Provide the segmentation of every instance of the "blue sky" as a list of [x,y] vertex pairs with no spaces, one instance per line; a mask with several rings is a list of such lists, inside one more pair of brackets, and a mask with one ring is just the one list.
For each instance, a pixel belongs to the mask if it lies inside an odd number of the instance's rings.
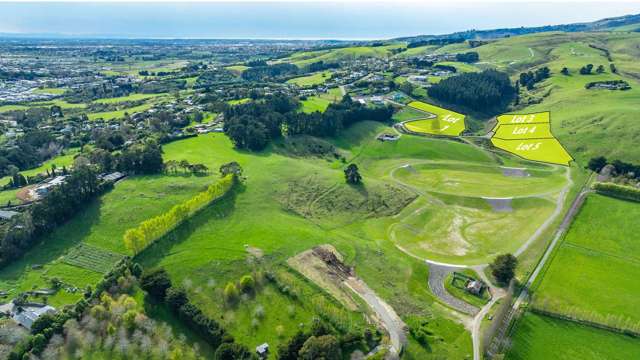
[[485,29],[503,27],[532,26],[595,20],[600,18],[640,12],[640,2],[533,2],[523,1],[477,2],[441,1],[435,2],[424,1],[418,2],[397,1],[391,2],[298,2],[172,3],[122,3],[118,2],[84,3],[33,3],[29,2],[11,3],[0,3],[0,33],[31,33],[94,36],[161,38],[227,38],[374,39],[423,34],[437,34],[472,29]]

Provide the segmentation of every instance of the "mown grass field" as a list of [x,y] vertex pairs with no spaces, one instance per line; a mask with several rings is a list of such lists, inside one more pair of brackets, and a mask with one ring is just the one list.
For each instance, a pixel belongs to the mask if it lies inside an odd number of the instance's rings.
[[606,322],[607,318],[629,320],[630,324],[640,325],[640,315],[637,310],[640,305],[640,286],[636,280],[640,275],[640,243],[636,240],[640,225],[637,219],[640,214],[640,204],[615,199],[592,193],[587,199],[541,280],[535,291],[534,305],[556,312],[570,314],[580,318],[593,319],[599,322]]
[[131,95],[119,97],[111,98],[98,99],[93,102],[98,103],[108,104],[125,102],[130,101],[135,101],[144,100],[167,95],[167,93],[149,94],[136,93],[132,93]]
[[575,323],[551,318],[528,312],[517,322],[511,348],[505,358],[509,360],[538,360],[547,359],[570,360],[576,359],[593,360],[605,359],[618,360],[635,359],[640,353],[640,340],[617,333],[580,325]]
[[553,164],[567,165],[573,160],[572,156],[568,153],[557,139],[553,138],[531,138],[525,139],[509,140],[493,137],[491,143],[498,148],[520,156],[524,159]]

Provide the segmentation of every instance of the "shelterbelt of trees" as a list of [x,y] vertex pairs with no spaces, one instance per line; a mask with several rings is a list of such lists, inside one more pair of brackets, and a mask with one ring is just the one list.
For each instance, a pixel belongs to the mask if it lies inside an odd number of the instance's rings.
[[236,174],[230,173],[224,175],[219,181],[209,186],[205,191],[201,192],[190,199],[173,207],[167,212],[147,220],[143,222],[135,228],[127,230],[123,238],[125,246],[133,255],[137,255],[153,243],[173,230],[196,213],[216,200],[222,197],[230,190],[237,180]]
[[389,122],[393,114],[393,108],[389,106],[370,108],[353,101],[349,96],[345,96],[340,103],[331,104],[324,113],[316,112],[308,114],[297,111],[299,104],[295,99],[280,95],[268,98],[264,103],[249,103],[227,108],[224,112],[225,123],[224,131],[238,148],[256,151],[263,149],[272,140],[277,139],[285,135],[299,135],[304,134],[322,137],[329,136],[334,136],[344,129],[359,121],[366,120]]

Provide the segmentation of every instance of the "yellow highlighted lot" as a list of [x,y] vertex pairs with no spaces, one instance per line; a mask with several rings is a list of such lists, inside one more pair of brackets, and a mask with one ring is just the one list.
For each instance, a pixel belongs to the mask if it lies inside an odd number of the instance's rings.
[[513,124],[521,124],[544,123],[550,123],[550,112],[539,112],[541,113],[523,114],[509,114],[501,115],[497,117],[498,125]]
[[492,138],[491,141],[493,145],[499,148],[515,154],[523,158],[530,160],[563,165],[568,165],[573,159],[562,146],[556,138],[538,139],[508,140]]
[[423,119],[407,122],[404,125],[409,131],[434,135],[453,136],[459,136],[465,129],[465,115],[430,104],[417,101],[415,101],[408,104],[408,106],[417,110],[435,115],[435,117],[427,119]]
[[552,138],[554,138],[550,130],[550,124],[546,123],[532,123],[534,124],[510,125],[499,125],[495,131],[494,138],[502,139],[506,140],[521,139]]
[[541,112],[543,113],[525,114],[512,114],[502,115],[497,117],[498,123],[494,131],[491,141],[494,146],[529,160],[564,165],[568,165],[573,159],[551,132],[550,117],[550,112]]

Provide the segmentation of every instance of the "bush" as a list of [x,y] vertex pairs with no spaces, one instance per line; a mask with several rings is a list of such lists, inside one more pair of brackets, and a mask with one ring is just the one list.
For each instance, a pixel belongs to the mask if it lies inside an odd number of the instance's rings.
[[336,338],[331,335],[326,335],[322,336],[313,336],[306,340],[299,352],[299,358],[303,360],[314,360],[318,359],[331,360],[338,360],[342,358],[342,351]]
[[182,288],[170,287],[166,292],[165,301],[172,310],[176,311],[185,304],[189,302],[187,295],[184,289]]
[[167,290],[172,287],[171,281],[167,272],[164,269],[160,268],[144,273],[141,278],[141,287],[151,295],[162,302],[165,298]]
[[232,283],[228,283],[225,287],[224,292],[224,297],[227,302],[230,303],[237,301],[239,294],[239,293],[236,286]]
[[626,200],[640,202],[640,189],[629,186],[620,185],[612,183],[605,183],[597,182],[593,185],[593,189],[597,192],[601,194]]
[[246,275],[241,278],[239,283],[240,287],[240,291],[247,293],[253,292],[255,288],[255,282],[254,278],[250,275]]

